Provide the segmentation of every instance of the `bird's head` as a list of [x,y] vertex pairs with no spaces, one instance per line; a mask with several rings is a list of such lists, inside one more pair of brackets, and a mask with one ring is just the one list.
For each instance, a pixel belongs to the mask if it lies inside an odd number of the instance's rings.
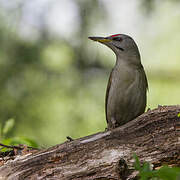
[[100,42],[100,43],[104,44],[113,50],[117,57],[117,59],[132,59],[132,63],[139,64],[140,62],[140,56],[138,48],[135,42],[130,36],[123,34],[117,34],[113,35],[105,37],[90,37],[88,38],[94,41]]

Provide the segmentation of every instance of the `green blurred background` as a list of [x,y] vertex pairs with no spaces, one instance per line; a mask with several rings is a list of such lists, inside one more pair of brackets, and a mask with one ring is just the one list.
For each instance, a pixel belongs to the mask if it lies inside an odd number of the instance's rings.
[[15,118],[15,123],[14,128],[8,133],[8,137],[18,136],[27,137],[34,140],[41,146],[45,147],[56,144],[61,143],[66,140],[66,136],[70,136],[76,138],[102,131],[106,128],[104,106],[105,92],[109,74],[115,62],[115,56],[110,49],[102,45],[88,40],[88,36],[98,35],[99,36],[105,36],[117,33],[123,33],[128,34],[134,38],[138,45],[141,53],[142,62],[144,66],[149,80],[148,107],[154,108],[160,105],[173,105],[180,104],[180,2],[176,0],[166,0],[162,1],[148,0],[113,1],[105,0],[33,0],[29,1],[23,0],[16,0],[10,1],[4,0],[0,0],[0,113],[1,127],[10,118]]

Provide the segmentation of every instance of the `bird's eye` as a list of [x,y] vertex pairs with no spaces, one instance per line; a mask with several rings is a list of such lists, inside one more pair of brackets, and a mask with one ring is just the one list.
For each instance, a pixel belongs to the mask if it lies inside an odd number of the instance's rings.
[[120,37],[114,37],[113,40],[117,41],[121,41],[124,40]]

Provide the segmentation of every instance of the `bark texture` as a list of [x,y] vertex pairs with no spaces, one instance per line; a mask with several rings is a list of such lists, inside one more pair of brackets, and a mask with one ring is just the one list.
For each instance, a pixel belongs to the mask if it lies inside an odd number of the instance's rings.
[[137,175],[133,168],[133,153],[136,153],[141,161],[147,161],[152,163],[155,168],[164,164],[171,165],[180,166],[180,117],[177,116],[180,111],[180,106],[161,106],[156,109],[147,112],[130,122],[111,131],[100,132],[96,134],[71,141],[68,141],[62,144],[46,149],[20,156],[14,157],[15,158],[3,163],[0,168],[0,179],[16,180],[25,179],[46,179],[77,180],[105,180],[131,179]]

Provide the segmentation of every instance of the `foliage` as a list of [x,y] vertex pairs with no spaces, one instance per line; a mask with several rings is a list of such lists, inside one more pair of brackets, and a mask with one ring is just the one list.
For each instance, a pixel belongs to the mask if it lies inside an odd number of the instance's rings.
[[150,164],[151,163],[145,162],[141,165],[141,164],[138,157],[134,154],[135,163],[134,164],[135,169],[139,171],[138,177],[139,175],[140,179],[141,180],[150,180],[148,179],[157,180],[178,180],[179,177],[180,179],[180,168],[176,167],[173,167],[163,166],[159,169],[157,170],[153,170]]
[[[37,148],[38,146],[38,144],[33,140],[29,138],[25,137],[21,136],[23,137],[8,137],[8,133],[10,133],[10,130],[11,132],[15,124],[15,121],[12,117],[11,119],[8,119],[2,127],[1,125],[1,132],[0,143],[4,144],[8,146],[12,146],[21,144],[26,145],[28,146]],[[10,148],[6,148],[2,147],[0,151],[3,152],[10,150],[8,149]]]

